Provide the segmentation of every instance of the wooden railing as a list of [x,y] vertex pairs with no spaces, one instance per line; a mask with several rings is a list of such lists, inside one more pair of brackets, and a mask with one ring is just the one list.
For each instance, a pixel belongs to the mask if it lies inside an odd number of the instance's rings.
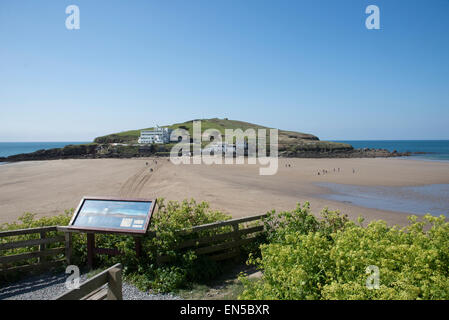
[[[67,249],[63,243],[67,240],[65,236],[57,233],[57,226],[50,227],[44,227],[28,229],[23,229],[0,232],[0,274],[3,275],[16,272],[27,272],[32,271],[45,270],[61,264],[65,261],[64,256]],[[9,251],[13,254],[8,253],[4,254],[5,251]],[[56,246],[53,244],[60,244],[60,246]],[[14,251],[20,252],[16,255]],[[9,237],[12,239],[4,239]]]
[[55,300],[122,300],[122,264],[117,264],[109,268],[80,284],[79,288],[69,290],[54,299]]
[[[0,276],[13,272],[45,271],[54,266],[60,265],[65,261],[68,266],[71,262],[72,248],[72,233],[67,231],[67,227],[52,226],[29,229],[24,229],[0,232]],[[196,226],[178,231],[184,238],[174,250],[192,250],[198,255],[206,255],[216,261],[230,259],[239,255],[241,246],[251,243],[256,239],[256,234],[260,233],[264,228],[261,223],[266,214],[262,214],[242,218],[238,218]],[[169,256],[162,256],[157,259],[158,264],[168,262],[173,258]],[[103,249],[97,253],[117,254],[116,249]],[[21,248],[26,248],[25,252],[14,253]],[[157,233],[149,232],[149,236],[157,236]],[[211,230],[216,233],[212,235],[206,233]],[[217,234],[215,229],[222,229]],[[61,246],[54,246],[57,242]],[[10,252],[3,254],[5,250]],[[6,240],[7,236],[12,238]]]
[[[196,255],[208,255],[211,260],[218,261],[233,258],[239,255],[241,246],[251,243],[256,239],[255,235],[263,230],[264,226],[260,223],[266,214],[238,218],[201,225],[179,231],[179,235],[192,235],[195,237],[184,240],[178,244],[176,250],[193,250]],[[232,227],[232,231],[205,236],[194,236],[200,232],[222,228],[225,227]],[[163,263],[171,260],[171,256],[162,256],[157,259],[157,263]],[[252,225],[245,225],[251,221]]]

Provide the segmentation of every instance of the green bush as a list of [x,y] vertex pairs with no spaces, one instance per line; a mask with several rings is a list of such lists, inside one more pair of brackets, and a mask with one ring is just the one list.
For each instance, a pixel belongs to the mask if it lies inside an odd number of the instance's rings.
[[[194,281],[202,281],[214,277],[220,270],[220,266],[203,256],[197,257],[192,250],[177,250],[178,245],[185,240],[214,235],[223,232],[229,231],[229,227],[192,233],[181,234],[177,231],[195,226],[229,219],[230,217],[218,211],[210,210],[209,204],[205,202],[197,203],[193,200],[180,202],[174,201],[166,202],[162,199],[158,199],[158,210],[153,216],[149,235],[143,238],[142,243],[143,257],[136,259],[134,242],[131,237],[122,237],[102,235],[98,238],[98,243],[105,247],[118,247],[125,255],[113,257],[103,256],[102,262],[105,266],[118,262],[124,263],[125,277],[142,290],[149,290],[167,292],[183,287]],[[158,263],[158,258],[168,256],[169,260],[164,263]],[[152,236],[150,232],[155,232],[157,236]]]
[[[410,223],[405,228],[389,227],[384,221],[374,221],[365,227],[349,221],[338,213],[325,209],[322,213],[324,218],[320,221],[311,215],[309,204],[290,212],[285,212],[278,215],[272,212],[267,220],[269,243],[261,246],[261,257],[251,258],[248,262],[258,266],[263,272],[263,277],[256,282],[241,276],[245,289],[239,298],[244,299],[449,299],[449,224],[444,217],[433,217],[427,214],[420,223],[415,216],[409,217]],[[367,272],[367,266],[378,266],[380,285],[378,289],[370,289],[366,282],[370,276]]]

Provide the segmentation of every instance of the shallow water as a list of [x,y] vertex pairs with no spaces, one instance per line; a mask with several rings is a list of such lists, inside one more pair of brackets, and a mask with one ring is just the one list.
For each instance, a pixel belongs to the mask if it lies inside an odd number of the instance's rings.
[[449,184],[436,184],[420,186],[395,187],[377,186],[364,186],[348,185],[332,183],[317,183],[318,186],[324,187],[329,190],[329,194],[325,194],[320,197],[327,199],[349,203],[362,207],[401,212],[412,214],[423,215],[427,213],[437,216],[442,214],[449,217]]
[[364,140],[355,141],[353,140],[349,140],[345,141],[335,141],[338,142],[350,143],[355,149],[362,148],[386,149],[391,152],[395,150],[402,152],[417,152],[423,154],[414,154],[406,159],[428,160],[449,161],[449,140]]

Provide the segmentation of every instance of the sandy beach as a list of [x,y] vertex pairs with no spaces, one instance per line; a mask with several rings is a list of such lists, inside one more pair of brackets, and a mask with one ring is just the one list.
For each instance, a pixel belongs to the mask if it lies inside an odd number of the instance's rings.
[[[297,202],[311,201],[313,212],[317,213],[325,206],[342,211],[354,219],[360,215],[364,216],[367,220],[382,219],[392,224],[405,224],[407,214],[385,210],[365,208],[349,203],[323,199],[322,195],[330,191],[316,183],[334,183],[364,186],[415,186],[431,184],[449,184],[449,163],[398,159],[280,159],[278,174],[271,176],[259,176],[259,165],[174,165],[165,158],[154,159],[141,158],[139,159],[106,159],[41,161],[14,163],[0,166],[0,223],[14,221],[25,212],[35,213],[39,216],[54,215],[75,207],[83,196],[108,196],[150,198],[161,197],[173,200],[179,200],[193,198],[210,202],[212,208],[223,211],[235,217],[247,216],[262,213],[272,209],[280,210],[293,209]],[[327,170],[326,174],[322,174],[322,169]]]

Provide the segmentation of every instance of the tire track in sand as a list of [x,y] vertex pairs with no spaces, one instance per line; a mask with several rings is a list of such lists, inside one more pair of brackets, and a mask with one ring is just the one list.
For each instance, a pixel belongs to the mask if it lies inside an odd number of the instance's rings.
[[150,179],[158,167],[157,163],[153,162],[153,166],[148,165],[138,170],[134,175],[127,179],[123,185],[120,189],[120,197],[139,197],[140,193],[145,185]]

